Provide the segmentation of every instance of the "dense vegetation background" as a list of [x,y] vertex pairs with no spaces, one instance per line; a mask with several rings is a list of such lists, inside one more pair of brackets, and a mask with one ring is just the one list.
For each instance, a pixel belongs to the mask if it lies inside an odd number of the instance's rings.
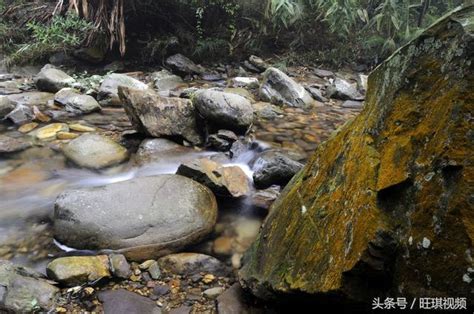
[[285,62],[299,61],[305,63],[331,63],[339,65],[343,63],[376,64],[400,46],[408,41],[438,18],[453,8],[471,0],[270,0],[263,1],[246,0],[78,0],[0,0],[1,21],[0,26],[0,45],[8,63],[24,63],[42,60],[56,51],[70,51],[81,46],[91,46],[101,51],[137,59],[144,63],[161,62],[166,55],[179,51],[201,61],[234,58],[253,53],[261,55],[278,52]]

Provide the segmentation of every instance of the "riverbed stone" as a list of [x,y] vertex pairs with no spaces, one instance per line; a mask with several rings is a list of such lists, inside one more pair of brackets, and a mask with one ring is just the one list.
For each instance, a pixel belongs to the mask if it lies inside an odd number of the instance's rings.
[[69,128],[67,124],[63,123],[54,123],[50,124],[35,130],[28,134],[38,139],[44,141],[51,141],[56,139],[59,132],[69,132]]
[[225,166],[209,159],[202,158],[187,163],[181,164],[177,170],[177,174],[188,177],[208,187],[217,195],[227,197],[232,197],[236,198],[244,196],[249,193],[249,186],[248,179],[244,171],[239,166]]
[[17,152],[24,150],[32,146],[31,142],[29,142],[19,138],[13,138],[9,136],[0,134],[0,155],[5,154]]
[[422,295],[472,297],[472,243],[474,236],[474,220],[471,189],[473,172],[472,129],[469,118],[472,112],[472,84],[474,77],[471,62],[473,55],[474,6],[454,10],[396,52],[370,74],[365,108],[362,113],[318,147],[306,166],[292,181],[273,206],[256,240],[245,256],[240,274],[240,282],[257,296],[267,299],[300,296],[329,300],[333,295],[366,303],[376,297],[384,298],[399,294],[411,300]]
[[161,268],[175,274],[186,276],[190,276],[202,273],[207,273],[219,276],[225,276],[230,273],[228,267],[216,258],[204,254],[194,253],[178,253],[174,254],[168,255],[159,259],[158,262]]
[[15,104],[18,105],[23,105],[30,108],[34,106],[43,106],[48,104],[48,102],[54,98],[54,93],[44,92],[32,91],[30,92],[24,92],[24,93],[8,95],[7,98]]
[[128,153],[125,147],[122,146],[112,140],[97,134],[86,133],[73,140],[65,146],[64,146],[62,151],[67,158],[79,166],[92,169],[99,169],[108,167],[119,164],[128,158]]
[[0,312],[25,313],[30,313],[36,311],[42,311],[46,312],[50,310],[54,307],[54,301],[59,289],[46,280],[42,274],[28,268],[16,265],[8,261],[0,260]]
[[285,186],[297,172],[303,168],[304,165],[292,159],[281,152],[270,150],[259,155],[254,162],[253,167],[254,172],[253,174],[253,178],[255,186],[260,189],[264,189],[274,185]]
[[245,132],[253,122],[253,109],[249,100],[239,95],[213,90],[202,90],[195,93],[193,97],[193,101],[200,116],[205,120],[207,125],[212,129],[225,129],[234,131],[240,133]]
[[132,292],[122,289],[114,290],[102,291],[98,294],[98,298],[103,304],[105,314],[161,314],[162,312],[155,302],[150,299]]
[[166,70],[162,70],[162,71],[152,73],[151,75],[156,89],[161,92],[172,90],[184,85],[184,82],[181,77],[178,76],[173,74]]
[[111,277],[109,266],[109,258],[105,255],[101,255],[97,256],[77,256],[63,257],[55,259],[48,264],[46,269],[48,277],[62,284],[69,286],[75,286],[90,283],[101,279]]
[[146,90],[149,88],[148,85],[132,77],[125,74],[112,73],[106,76],[99,89],[98,96],[99,103],[104,106],[121,106],[121,101],[119,97],[118,91],[118,87],[122,86],[138,90]]
[[100,110],[101,108],[99,104],[92,96],[88,95],[84,95],[71,88],[64,88],[57,92],[54,97],[54,101],[58,104],[64,106],[66,111],[73,113],[89,113]]
[[353,100],[357,101],[364,100],[365,97],[359,92],[355,86],[344,79],[340,78],[336,78],[333,83],[327,88],[326,93],[328,97],[333,98],[344,100]]
[[68,87],[74,83],[76,80],[64,72],[51,66],[45,65],[41,70],[36,76],[34,80],[37,88],[41,91],[50,92],[54,93],[65,87]]
[[260,97],[263,101],[270,102],[276,105],[282,106],[299,107],[309,107],[314,101],[304,87],[295,81],[286,74],[280,70],[272,67],[270,67],[265,71],[263,81],[260,87],[260,92],[259,90]]
[[0,120],[4,119],[15,107],[15,105],[8,97],[4,96],[0,96]]
[[193,62],[193,61],[181,54],[176,54],[167,58],[165,62],[168,67],[175,73],[182,76],[198,74],[204,73],[204,69]]
[[34,114],[32,109],[28,106],[21,104],[17,104],[15,108],[8,114],[5,117],[5,118],[18,125],[24,124],[32,121],[34,117]]
[[111,254],[110,256],[109,254],[110,265],[110,269],[113,275],[116,277],[124,279],[128,279],[132,273],[130,265],[127,260],[125,256],[121,254]]
[[231,79],[229,83],[230,87],[237,88],[241,87],[245,88],[254,89],[259,87],[259,81],[257,78],[251,77],[236,77]]
[[132,89],[124,87],[120,87],[119,92],[123,105],[130,120],[137,130],[150,136],[157,137],[167,136],[172,137],[180,137],[195,145],[203,144],[203,137],[198,127],[197,114],[193,103],[188,99],[163,97],[150,90],[145,91]]
[[217,204],[214,196],[208,188],[190,179],[175,175],[159,175],[161,176],[144,177],[99,187],[67,191],[61,194],[55,202],[54,225],[55,237],[62,243],[75,248],[100,250],[110,249],[122,254],[132,261],[152,259],[183,248],[187,245],[197,242],[211,232],[216,221],[217,213]]
[[134,159],[138,164],[143,165],[151,163],[157,163],[174,158],[179,156],[188,155],[192,153],[194,149],[180,145],[170,140],[163,138],[154,138],[152,139],[145,139],[140,145],[135,155]]

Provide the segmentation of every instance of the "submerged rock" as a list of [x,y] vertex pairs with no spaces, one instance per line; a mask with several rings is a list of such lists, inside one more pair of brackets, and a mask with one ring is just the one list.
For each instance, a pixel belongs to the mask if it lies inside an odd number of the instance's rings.
[[100,169],[119,164],[128,158],[128,153],[126,148],[111,140],[103,136],[96,134],[84,134],[68,143],[63,149],[63,152],[65,156],[79,166],[92,169]]
[[191,148],[180,145],[170,140],[163,138],[156,138],[152,139],[145,139],[140,145],[135,156],[135,162],[141,165],[145,165],[151,163],[158,163],[170,160],[171,158],[176,160],[178,156],[186,156],[191,154],[194,150]]
[[29,142],[21,139],[13,138],[9,136],[3,135],[0,134],[0,155],[8,153],[12,153],[21,151],[31,147],[33,145]]
[[35,78],[35,83],[38,90],[42,91],[55,93],[56,92],[63,88],[68,87],[75,82],[75,79],[70,76],[64,72],[48,65],[44,66]]
[[226,129],[241,133],[246,131],[253,122],[253,109],[249,100],[239,95],[212,90],[203,90],[196,93],[193,97],[193,101],[199,113],[211,128],[220,129]]
[[311,105],[314,101],[304,87],[296,82],[282,71],[275,68],[268,68],[265,72],[263,82],[260,88],[260,97],[265,101],[270,102],[276,105],[283,105],[293,107],[306,107]]
[[471,257],[474,223],[472,200],[469,188],[473,168],[472,135],[468,118],[472,112],[472,83],[474,79],[472,68],[474,6],[455,11],[436,23],[419,37],[397,51],[370,75],[366,104],[363,112],[319,147],[306,166],[284,191],[273,207],[262,228],[259,236],[246,255],[240,275],[240,281],[256,295],[263,298],[279,297],[300,294],[322,298],[338,295],[366,303],[375,296],[383,298],[401,294],[408,298],[423,296],[472,296],[472,261]]
[[118,94],[118,87],[121,86],[133,89],[140,90],[146,90],[150,87],[144,83],[136,79],[124,74],[113,73],[106,76],[99,89],[98,95],[98,99],[101,105],[108,106],[121,106],[121,101]]
[[109,260],[107,256],[103,255],[99,256],[76,256],[57,258],[48,264],[46,270],[49,278],[68,286],[74,286],[86,284],[99,280],[103,278],[107,278],[111,276],[109,269]]
[[162,313],[161,309],[157,306],[155,302],[150,299],[132,292],[122,289],[115,290],[101,291],[98,295],[98,299],[103,303],[104,313],[107,314],[161,314]]
[[303,168],[302,164],[279,152],[273,151],[265,151],[255,160],[253,168],[254,170],[253,178],[255,186],[260,189],[264,189],[274,185],[284,186],[292,179],[295,174]]
[[216,221],[217,215],[217,207],[215,197],[209,189],[190,179],[175,175],[163,175],[151,177],[144,177],[100,187],[82,189],[64,192],[56,199],[54,218],[54,232],[57,239],[68,246],[80,249],[109,249],[114,250],[132,260],[143,260],[155,258],[180,249],[201,239],[211,232]]
[[0,260],[0,312],[25,313],[30,313],[39,311],[46,312],[50,311],[54,306],[54,300],[60,290],[46,280],[43,275],[33,270],[20,266],[15,265],[8,261]]
[[186,75],[200,74],[204,72],[203,68],[195,64],[193,61],[181,54],[176,54],[167,58],[165,62],[168,67],[170,67],[173,72],[179,75],[185,76]]
[[125,110],[132,123],[137,130],[154,137],[168,136],[173,137],[180,137],[195,145],[203,144],[203,138],[199,131],[196,112],[193,103],[188,99],[162,97],[151,91],[143,91],[120,87],[119,92]]
[[237,198],[247,195],[249,192],[249,186],[247,177],[244,171],[239,166],[224,166],[214,161],[207,159],[198,159],[181,165],[180,165],[177,171],[177,174],[185,176],[205,185],[218,195],[228,197],[233,197]]

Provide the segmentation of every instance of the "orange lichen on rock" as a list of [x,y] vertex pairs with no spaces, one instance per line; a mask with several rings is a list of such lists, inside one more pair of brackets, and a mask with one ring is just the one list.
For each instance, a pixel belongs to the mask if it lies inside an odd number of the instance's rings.
[[471,281],[474,277],[473,249],[474,213],[469,189],[473,182],[473,144],[472,117],[474,76],[472,71],[474,8],[470,6],[456,11],[436,23],[425,32],[395,53],[370,75],[366,106],[361,114],[337,132],[315,152],[305,168],[291,181],[273,206],[257,240],[246,254],[240,274],[241,283],[259,297],[268,298],[281,293],[301,293],[317,295],[342,295],[351,299],[368,301],[370,296],[471,296]]

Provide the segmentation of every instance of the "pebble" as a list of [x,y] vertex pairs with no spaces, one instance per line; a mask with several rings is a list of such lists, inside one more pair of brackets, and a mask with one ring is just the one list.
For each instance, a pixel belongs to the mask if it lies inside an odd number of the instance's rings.
[[221,287],[216,287],[208,289],[203,292],[204,296],[210,299],[215,299],[225,291],[225,289]]

